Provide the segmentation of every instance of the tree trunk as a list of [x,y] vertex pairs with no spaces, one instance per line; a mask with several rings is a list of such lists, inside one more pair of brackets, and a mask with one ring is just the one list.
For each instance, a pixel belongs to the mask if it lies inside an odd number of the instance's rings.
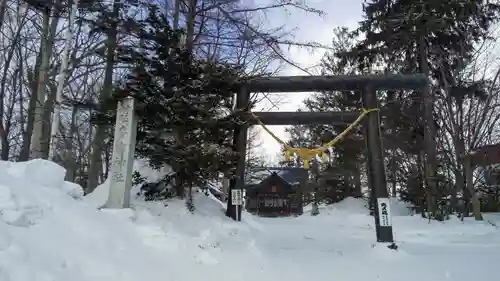
[[[43,136],[42,138],[43,140],[41,148],[42,148],[42,159],[48,159],[50,154],[50,141],[51,119],[51,113],[53,112],[56,93],[56,88],[52,86],[49,86],[50,90],[44,104],[43,120]],[[59,121],[58,124],[59,126]]]
[[391,193],[392,197],[397,197],[397,168],[396,153],[394,148],[392,151],[391,168],[392,172],[391,170],[392,177],[391,175],[391,185],[392,183],[391,189]]
[[188,14],[186,16],[187,20],[186,25],[186,39],[185,46],[187,50],[192,51],[194,46],[194,34],[195,24],[196,14],[197,0],[189,0],[188,10]]
[[[436,131],[433,114],[434,102],[433,96],[430,93],[430,87],[426,87],[421,94],[423,102],[425,123],[424,144],[426,154],[425,169],[425,175],[428,198],[429,202],[428,203],[429,213],[433,215],[437,219],[441,219],[438,215],[438,210],[437,201],[435,197],[437,194],[436,169],[437,171],[436,144]],[[419,37],[419,63],[421,72],[430,78],[430,73],[427,58],[427,47],[424,33]]]
[[[41,61],[41,52],[39,52],[36,57],[35,64],[33,71],[28,71],[28,84],[31,94],[28,101],[28,104],[26,120],[26,129],[23,133],[23,141],[18,161],[25,161],[29,160],[30,155],[31,137],[34,127],[34,120],[35,122],[34,114],[37,98],[37,84],[39,73]],[[23,113],[24,109],[19,112]],[[21,50],[18,52],[22,52]]]
[[[36,102],[33,114],[34,114],[33,131],[31,137],[30,158],[48,158],[48,146],[45,142],[49,142],[49,135],[46,129],[45,129],[50,122],[50,115],[46,112],[49,108],[45,105],[47,95],[46,91],[48,80],[48,73],[50,66],[50,60],[52,53],[53,43],[59,20],[57,17],[52,17],[52,22],[50,15],[53,9],[49,8],[45,10],[43,17],[41,44],[40,48],[41,60],[36,88]],[[61,4],[59,0],[55,5]]]
[[180,5],[182,0],[175,0],[174,10],[173,15],[173,29],[175,30],[179,28],[180,9]]
[[65,142],[66,143],[65,152],[63,155],[63,160],[64,166],[67,171],[65,180],[69,181],[74,182],[76,178],[78,166],[77,162],[75,158],[76,157],[73,151],[73,139],[74,135],[78,132],[77,124],[76,122],[77,118],[78,110],[76,106],[74,106],[71,115],[71,119],[70,128],[67,136]]
[[[464,118],[463,100],[459,99],[456,99],[456,106],[458,113],[458,122],[452,117],[450,121],[452,128],[452,141],[454,148],[456,161],[455,174],[457,189],[463,191],[463,199],[464,203],[461,218],[468,216],[469,208],[469,200],[471,200],[474,216],[476,220],[483,220],[480,208],[480,202],[474,189],[473,182],[473,177],[472,173],[473,171],[467,151],[465,143],[464,131],[462,123]],[[447,110],[451,113],[453,112],[453,99],[451,90],[446,80],[443,80],[444,85],[447,92],[446,101]]]
[[362,197],[362,193],[361,174],[361,165],[357,164],[356,164],[358,168],[354,173],[353,175],[354,189],[354,197],[359,198],[357,197]]
[[425,153],[424,151],[420,151],[419,155],[417,155],[416,164],[416,169],[414,175],[415,175],[417,180],[418,180],[418,189],[417,193],[418,195],[418,199],[416,209],[417,213],[420,213],[425,219],[426,215],[426,209],[425,205],[428,201],[426,197],[427,195],[426,188],[425,174],[424,176],[425,167],[425,163],[424,159],[425,157]]
[[[192,53],[193,48],[194,38],[194,31],[196,15],[196,8],[197,0],[188,0],[188,11],[186,15],[186,39],[184,43],[185,48]],[[176,171],[176,179],[175,184],[176,188],[176,192],[179,197],[184,198],[185,188],[183,183],[187,180],[180,171]],[[175,136],[176,142],[179,147],[182,147],[184,143],[185,133],[183,128],[175,128]],[[178,25],[180,9],[180,0],[176,0],[176,3],[174,15],[174,27],[175,29]]]
[[[113,10],[110,18],[111,22],[110,27],[107,31],[106,47],[107,47],[104,85],[99,97],[99,102],[102,104],[110,97],[113,89],[113,75],[115,60],[115,52],[117,45],[118,19],[120,7],[120,0],[114,0],[113,5]],[[102,154],[102,150],[105,144],[105,140],[108,129],[107,127],[101,124],[97,124],[95,136],[92,143],[91,148],[90,162],[89,166],[87,187],[86,193],[90,193],[98,186],[100,175],[102,172],[103,167]]]
[[59,134],[60,119],[60,115],[62,98],[62,94],[66,80],[66,76],[69,62],[69,52],[71,48],[72,44],[72,40],[73,34],[72,30],[78,6],[78,0],[68,0],[67,6],[71,8],[68,23],[68,27],[65,34],[65,44],[62,56],[62,61],[58,78],[57,83],[57,87],[55,95],[55,99],[53,105],[52,124],[50,129],[50,133],[49,156],[53,159],[56,153],[57,147],[57,138]]
[[[18,10],[19,14],[18,16],[19,18],[17,24],[18,24],[17,29],[10,43],[10,47],[6,53],[2,75],[0,82],[0,135],[2,148],[1,149],[1,160],[7,161],[9,159],[10,149],[10,145],[8,139],[9,134],[10,130],[10,125],[7,124],[3,125],[3,117],[7,118],[11,118],[11,116],[5,116],[4,108],[5,96],[5,90],[7,82],[9,71],[11,67],[12,60],[17,50],[20,39],[20,36],[26,21],[27,10],[23,4]],[[0,29],[3,19],[6,5],[5,1],[0,1]],[[6,124],[7,123],[11,124],[11,120],[6,120]],[[19,72],[15,73],[19,75]],[[17,83],[13,83],[14,85]]]

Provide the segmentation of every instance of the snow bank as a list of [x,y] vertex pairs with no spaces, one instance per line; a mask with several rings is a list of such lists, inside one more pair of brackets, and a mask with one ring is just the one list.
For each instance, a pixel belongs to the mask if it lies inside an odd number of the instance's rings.
[[92,205],[96,208],[100,208],[104,206],[106,203],[108,199],[110,186],[109,181],[109,179],[107,179],[93,191],[85,196],[85,200],[88,204]]
[[[152,169],[148,164],[146,160],[138,159],[134,161],[133,170],[138,172],[148,181],[152,182],[157,181],[163,178],[168,173],[172,172],[172,168],[167,165],[159,170]],[[106,203],[108,198],[110,185],[107,178],[104,183],[100,185],[91,193],[85,196],[85,200],[90,204],[98,208],[103,207]],[[131,197],[135,198],[140,189],[138,186],[134,186],[131,191]]]
[[367,214],[368,212],[367,204],[368,204],[366,200],[358,198],[355,198],[349,197],[335,204],[332,204],[329,209],[330,211],[345,212],[353,214]]
[[[41,160],[36,160],[24,163],[16,163],[0,162],[0,280],[5,281],[92,281],[121,281],[158,280],[167,276],[169,280],[185,280],[186,275],[191,280],[199,280],[199,275],[186,273],[184,264],[188,267],[194,257],[178,251],[198,247],[180,243],[175,238],[180,236],[171,231],[173,237],[168,237],[164,231],[154,232],[154,227],[140,228],[141,218],[152,218],[149,213],[136,213],[131,210],[111,210],[97,211],[95,207],[84,200],[76,200],[67,193],[76,185],[64,183],[64,169],[53,163]],[[170,248],[163,245],[177,245]],[[194,249],[186,252],[194,253]]]
[[[96,210],[96,202],[107,198],[105,184],[91,197],[76,201],[70,190],[75,190],[76,186],[64,182],[64,169],[50,162],[37,160],[24,163],[0,162],[0,281],[157,281],[161,280],[178,281],[209,280],[226,281],[323,280],[328,279],[358,281],[372,280],[399,281],[443,280],[468,281],[473,279],[496,280],[500,278],[497,266],[500,255],[500,234],[498,228],[487,222],[460,221],[455,219],[447,222],[429,222],[416,216],[394,216],[393,222],[398,251],[389,250],[384,244],[376,244],[373,219],[367,212],[364,201],[351,198],[330,206],[324,206],[320,215],[314,217],[307,214],[296,218],[265,218],[253,217],[243,211],[243,222],[234,222],[224,216],[222,203],[200,191],[194,194],[196,210],[192,213],[187,211],[184,200],[171,200],[166,203],[139,201],[132,197],[134,209],[118,210]],[[500,215],[490,215],[490,220],[500,220]]]
[[412,205],[408,203],[401,201],[394,197],[390,197],[391,211],[392,216],[408,216],[413,214],[413,213],[411,209]]
[[136,159],[135,161],[134,159],[133,170],[137,171],[149,181],[157,181],[164,177],[167,174],[172,172],[173,171],[171,167],[167,165],[158,170],[156,170],[152,168],[148,165],[147,161],[142,159]]
[[[319,207],[320,213],[323,213],[325,215],[331,215],[337,213],[362,214],[369,214],[368,203],[367,199],[362,198],[358,198],[348,197],[343,200],[339,202],[329,205],[320,205]],[[395,198],[391,197],[390,199],[391,207],[391,212],[392,216],[407,216],[412,215],[410,208],[412,206]],[[304,207],[304,214],[310,213],[312,209],[312,205],[310,204]]]
[[0,183],[8,185],[13,181],[20,180],[31,186],[41,186],[49,188],[55,188],[60,190],[76,199],[81,199],[84,193],[82,187],[74,183],[64,181],[66,173],[65,169],[57,164],[50,161],[40,159],[36,159],[25,162],[10,162],[0,161]]

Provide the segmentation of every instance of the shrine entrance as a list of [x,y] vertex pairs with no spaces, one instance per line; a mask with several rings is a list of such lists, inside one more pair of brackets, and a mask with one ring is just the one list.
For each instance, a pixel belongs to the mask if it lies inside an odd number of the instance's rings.
[[[393,242],[393,235],[391,218],[380,129],[380,121],[377,98],[377,91],[384,90],[421,90],[427,88],[429,83],[427,77],[421,73],[411,75],[378,75],[356,76],[299,76],[255,78],[242,85],[236,99],[236,109],[243,110],[248,108],[250,93],[337,91],[360,91],[362,95],[362,105],[364,110],[360,112],[259,112],[247,113],[256,117],[254,124],[273,125],[326,124],[344,124],[352,126],[357,122],[363,124],[367,148],[368,184],[373,196],[375,209],[374,216],[376,228],[377,242]],[[238,161],[236,169],[236,178],[231,180],[229,194],[241,194],[244,186],[245,159],[243,158]],[[236,129],[234,133],[234,146],[241,155],[245,155],[248,125],[244,125]],[[241,220],[241,206],[238,200],[228,200],[226,214],[236,220]],[[293,153],[300,153],[311,158],[312,150],[304,151],[299,148],[291,148]],[[359,118],[362,113],[364,118]]]

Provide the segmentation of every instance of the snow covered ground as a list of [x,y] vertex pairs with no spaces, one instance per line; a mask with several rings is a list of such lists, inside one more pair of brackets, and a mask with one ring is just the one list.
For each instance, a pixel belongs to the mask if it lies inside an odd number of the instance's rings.
[[143,280],[194,281],[274,281],[279,280],[296,281],[317,280],[360,281],[373,280],[396,281],[448,280],[459,281],[482,280],[500,280],[500,272],[497,268],[500,257],[500,231],[493,224],[500,226],[500,216],[486,216],[492,223],[468,221],[462,223],[456,219],[443,223],[426,221],[406,214],[404,208],[396,207],[393,222],[399,251],[390,250],[384,245],[376,244],[372,218],[366,215],[365,203],[355,199],[348,199],[332,206],[322,208],[319,216],[313,217],[306,215],[296,218],[275,219],[254,217],[244,213],[244,221],[239,223],[228,220],[223,216],[221,203],[201,193],[195,196],[196,210],[194,214],[188,213],[183,202],[174,200],[165,204],[134,201],[134,210],[97,210],[107,196],[106,185],[101,186],[93,195],[83,198],[78,186],[63,181],[64,170],[51,162],[37,160],[24,163],[0,162],[0,281],[139,281]]

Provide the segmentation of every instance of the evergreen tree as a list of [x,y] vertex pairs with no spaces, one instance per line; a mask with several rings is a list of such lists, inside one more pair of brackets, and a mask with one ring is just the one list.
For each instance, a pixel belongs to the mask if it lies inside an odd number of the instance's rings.
[[[353,33],[341,28],[335,32],[333,43],[334,51],[323,59],[323,73],[328,74],[364,74],[378,72],[399,72],[408,73],[423,72],[438,82],[433,88],[432,94],[441,91],[445,82],[457,89],[463,89],[461,81],[452,80],[455,74],[471,57],[475,44],[486,38],[490,26],[497,19],[498,5],[481,1],[464,1],[452,0],[432,2],[428,1],[417,1],[382,0],[364,2],[364,19]],[[414,198],[408,200],[416,204],[423,204],[417,209],[430,211],[435,217],[440,217],[438,202],[447,195],[449,184],[447,180],[437,180],[444,177],[441,165],[437,165],[437,156],[432,153],[435,148],[436,135],[425,142],[426,124],[433,128],[439,125],[436,114],[432,114],[432,99],[420,92],[394,91],[381,92],[379,102],[382,113],[381,123],[390,181],[395,192],[401,186],[411,182],[412,191],[404,191],[405,199],[410,194],[425,194],[426,200]],[[342,93],[322,92],[305,101],[306,108],[313,111],[348,111],[361,108],[359,93],[350,92]],[[345,168],[353,167],[363,159],[364,144],[360,134],[355,132],[349,139],[336,146],[333,155],[336,157],[333,170],[339,171]],[[344,129],[340,126],[305,126],[296,127],[289,130],[292,135],[291,143],[298,143],[308,139],[318,140],[339,133]],[[428,184],[431,188],[424,192],[422,184],[418,191],[417,181],[411,179],[425,178],[424,174],[430,179]],[[432,162],[432,175],[423,168],[425,162]],[[422,158],[422,152],[428,152],[427,159]],[[348,170],[344,170],[341,174],[345,175]],[[462,100],[456,98],[457,104]],[[475,92],[466,95],[471,97]],[[427,104],[423,108],[423,100]]]
[[[182,197],[185,187],[202,186],[208,181],[217,178],[219,171],[229,176],[234,173],[235,162],[239,156],[233,150],[232,144],[228,140],[235,127],[246,122],[241,113],[232,111],[232,101],[242,76],[242,70],[235,66],[223,65],[197,59],[188,51],[180,46],[182,31],[172,29],[165,14],[159,12],[155,6],[151,6],[146,18],[135,23],[134,31],[141,43],[141,48],[122,48],[119,58],[122,63],[133,65],[133,70],[120,88],[115,91],[114,99],[130,95],[136,99],[138,104],[136,111],[138,122],[136,153],[145,158],[156,168],[167,164],[177,171],[182,182],[177,185],[183,188],[177,191]],[[182,141],[176,141],[174,131],[180,129],[184,134]]]
[[[433,84],[432,91],[423,91],[414,95],[418,98],[415,107],[420,107],[421,114],[415,116],[423,116],[417,120],[415,130],[423,132],[424,139],[416,138],[426,153],[425,166],[425,177],[428,187],[426,191],[428,211],[436,218],[443,218],[438,209],[438,202],[442,192],[437,181],[439,169],[436,147],[437,138],[434,107],[435,95],[443,91],[450,95],[449,86],[457,85],[456,75],[472,57],[475,45],[487,38],[490,26],[498,20],[499,4],[480,0],[454,0],[436,1],[406,0],[373,0],[364,2],[364,19],[355,33],[365,37],[352,51],[344,54],[358,60],[360,69],[373,71],[378,69],[388,72],[421,72],[438,82]],[[458,166],[456,172],[457,184],[467,194],[461,173],[460,164],[462,156],[465,152],[458,142],[455,146]]]

